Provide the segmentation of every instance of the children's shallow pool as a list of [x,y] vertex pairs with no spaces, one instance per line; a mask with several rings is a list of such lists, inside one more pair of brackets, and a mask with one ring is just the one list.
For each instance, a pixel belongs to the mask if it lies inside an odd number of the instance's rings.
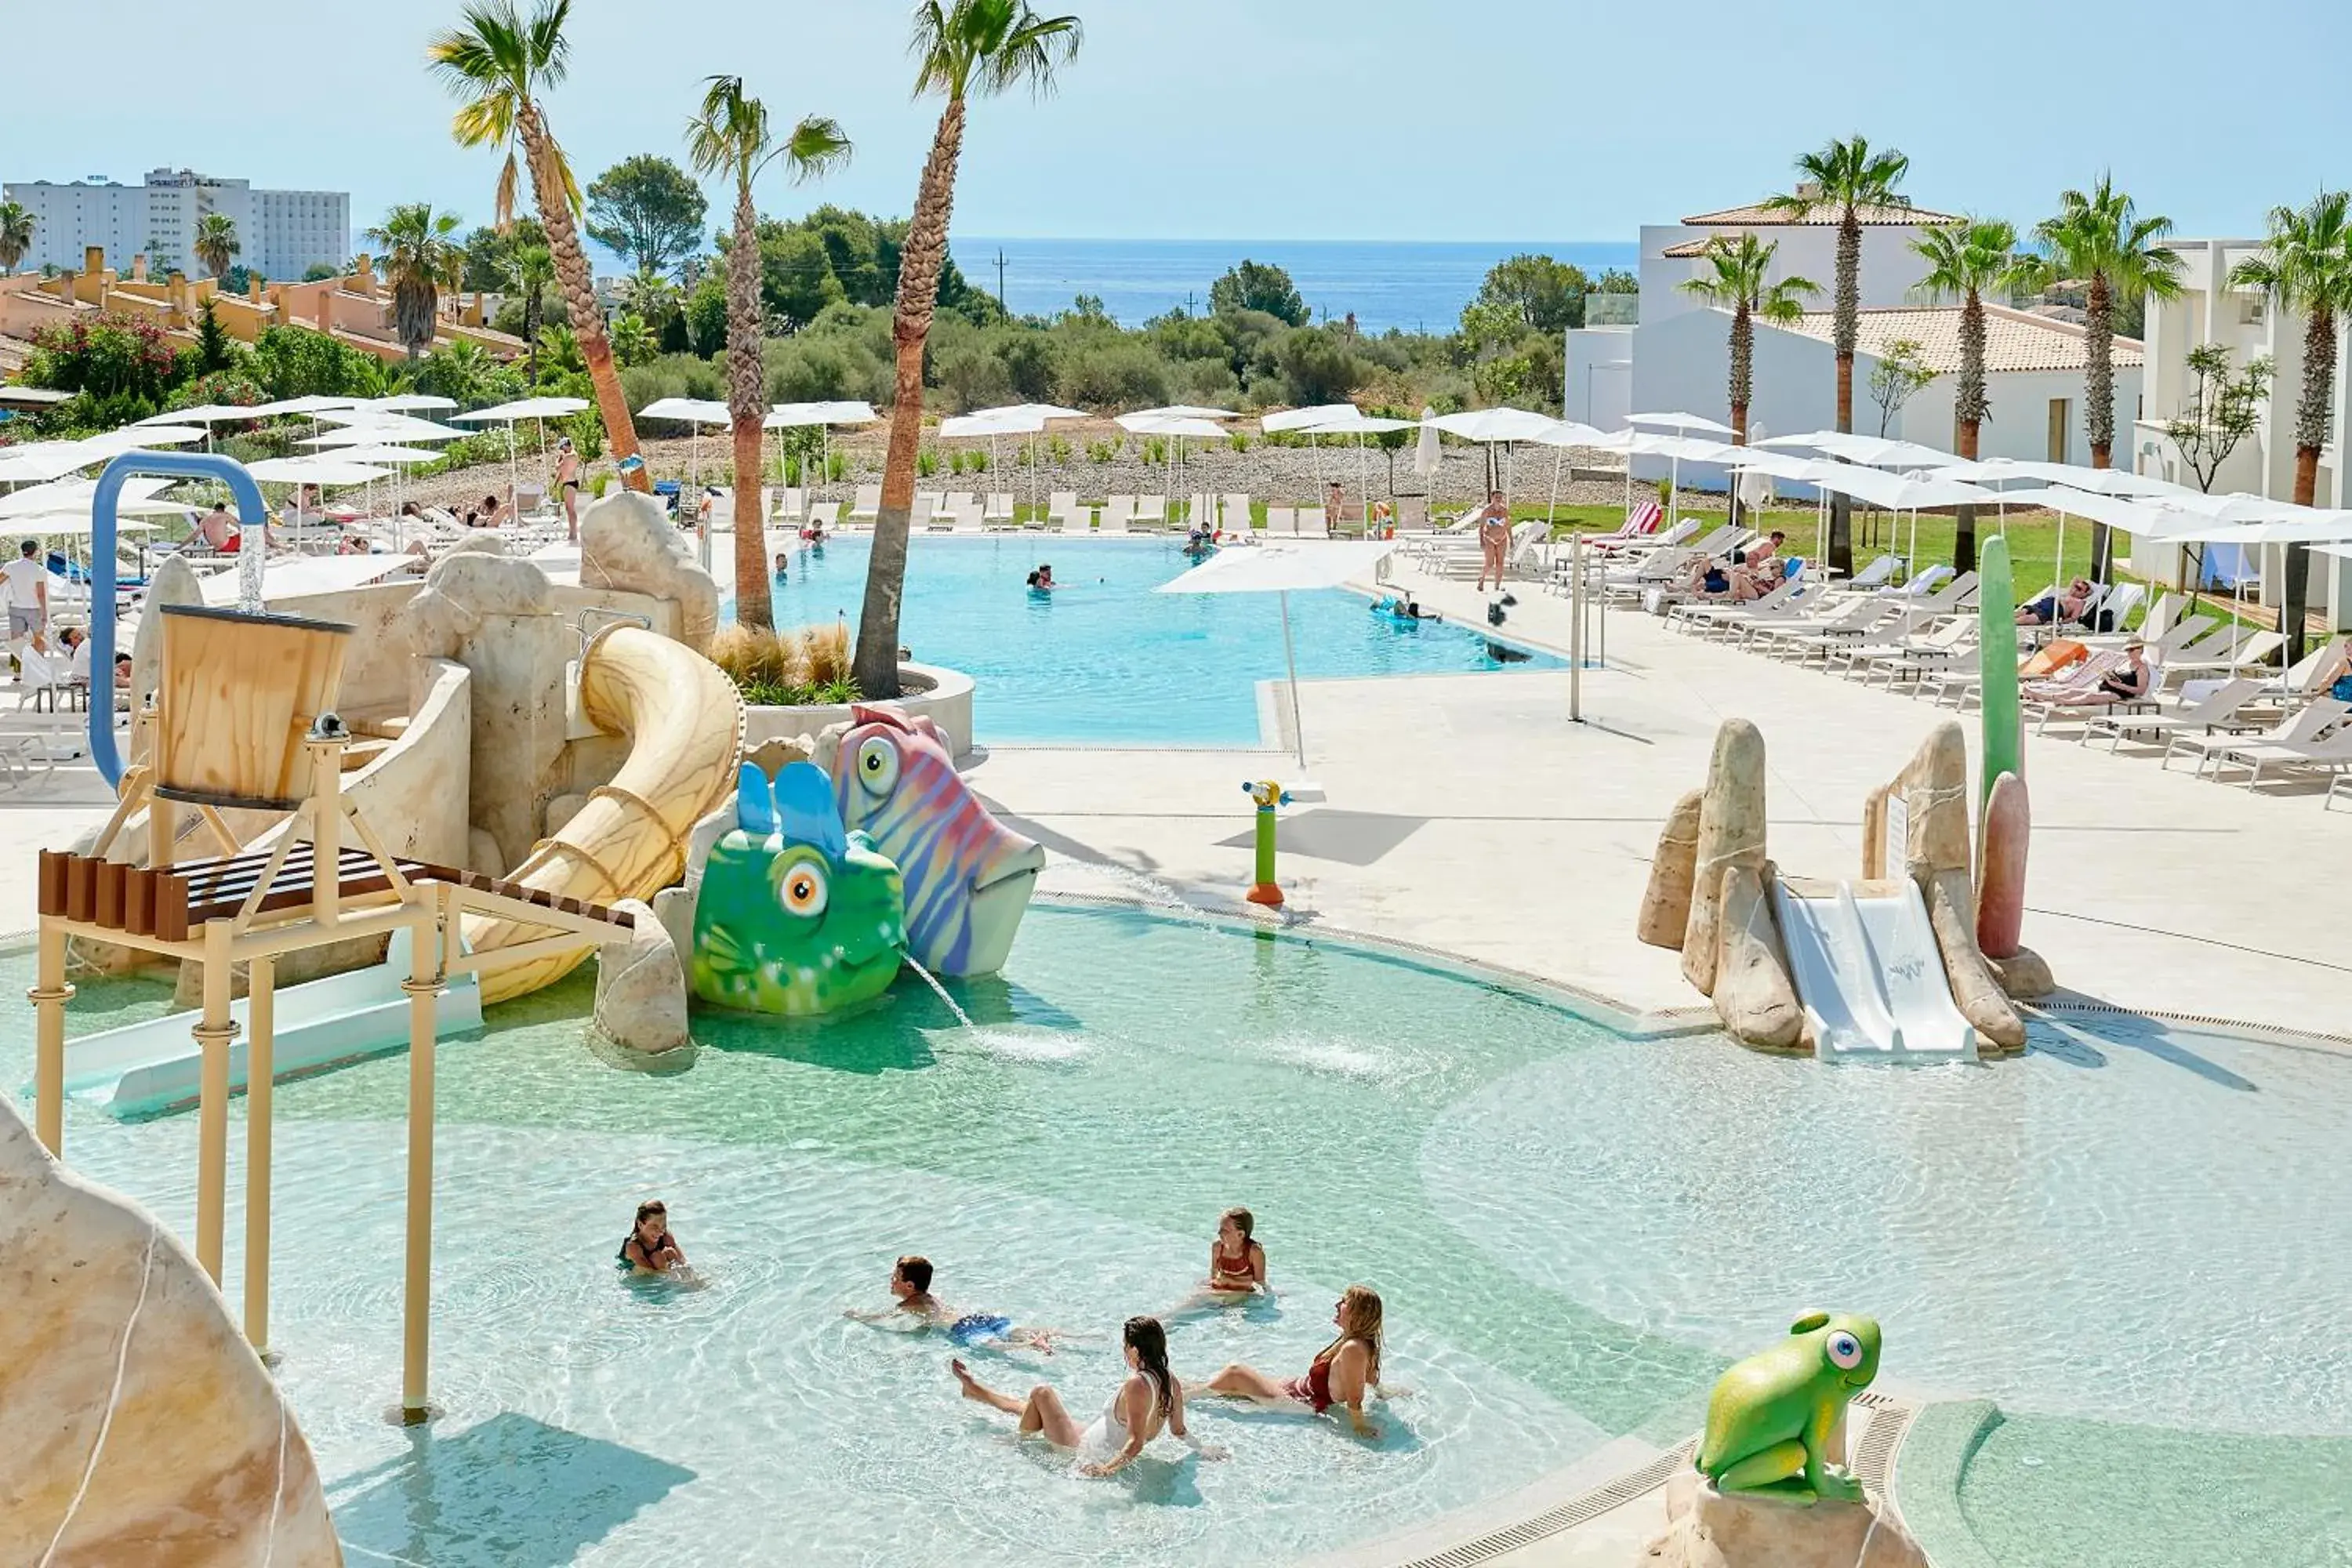
[[[910,542],[900,637],[917,660],[958,668],[977,679],[975,727],[982,741],[1253,747],[1263,741],[1258,683],[1284,678],[1281,612],[1275,595],[1163,595],[1153,591],[1192,565],[1175,539],[1089,540],[1032,532],[965,539],[918,536]],[[1362,595],[1334,590],[1289,595],[1293,638],[1301,679],[1557,668],[1558,660],[1486,637],[1485,629],[1375,616]],[[815,550],[793,549],[787,583],[774,588],[778,626],[858,622],[871,540],[852,535]],[[1042,561],[1065,586],[1049,595],[1030,595],[1024,582]]]
[[[2267,1562],[2184,1456],[2242,1453],[2250,1429],[2284,1429],[2305,1475],[2352,1437],[2339,1313],[2352,1283],[2342,1141],[2352,1059],[2280,1045],[2103,1029],[1988,1068],[1882,1071],[1759,1058],[1709,1037],[1641,1041],[1482,982],[1337,945],[1247,936],[1143,916],[1047,906],[1031,912],[1005,981],[958,986],[975,1030],[909,983],[867,1015],[796,1029],[706,1018],[690,1064],[629,1068],[586,1043],[584,979],[499,1011],[488,1036],[442,1051],[433,1425],[396,1428],[404,1061],[392,1057],[280,1090],[274,1321],[283,1380],[319,1457],[352,1561],[455,1565],[1280,1561],[1384,1533],[1514,1489],[1623,1433],[1677,1440],[1724,1361],[1816,1302],[1883,1317],[1888,1379],[2000,1398],[2018,1419],[2151,1431],[2175,1508],[2213,1527],[2199,1563]],[[1092,1482],[954,1394],[940,1342],[845,1322],[844,1308],[877,1306],[895,1255],[928,1253],[946,1301],[1094,1335],[1046,1362],[981,1356],[981,1375],[1017,1387],[1044,1375],[1089,1416],[1116,1387],[1118,1321],[1173,1305],[1200,1272],[1218,1210],[1252,1205],[1280,1298],[1269,1307],[1177,1321],[1171,1356],[1189,1380],[1237,1358],[1293,1375],[1324,1342],[1338,1289],[1361,1280],[1386,1297],[1392,1400],[1369,1445],[1316,1421],[1200,1404],[1197,1429],[1234,1457],[1207,1464],[1168,1444],[1117,1479]],[[73,1107],[68,1156],[191,1230],[194,1119],[119,1125]],[[2095,1442],[2064,1442],[2011,1487],[1998,1466],[1969,1476],[1985,1540],[2054,1540],[2097,1511]],[[663,1196],[707,1289],[625,1285],[611,1266],[635,1201]],[[16,1086],[30,1076],[29,953],[0,957],[0,1068]],[[113,984],[76,1002],[77,1031],[157,1010],[162,987]],[[2282,1488],[2310,1519],[2340,1505],[2297,1478]]]

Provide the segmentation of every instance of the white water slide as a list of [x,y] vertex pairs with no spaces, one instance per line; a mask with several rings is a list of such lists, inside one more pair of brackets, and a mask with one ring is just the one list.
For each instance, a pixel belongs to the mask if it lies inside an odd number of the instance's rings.
[[1921,892],[1907,878],[1896,890],[1856,895],[1852,883],[1840,883],[1833,897],[1804,897],[1776,882],[1775,898],[1795,986],[1821,1060],[1976,1060],[1974,1031],[1955,1005]]

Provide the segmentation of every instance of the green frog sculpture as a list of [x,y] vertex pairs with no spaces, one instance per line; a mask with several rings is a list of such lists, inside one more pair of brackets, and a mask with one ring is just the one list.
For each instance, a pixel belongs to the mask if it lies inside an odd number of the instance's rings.
[[1827,1450],[1851,1398],[1874,1380],[1880,1362],[1881,1330],[1872,1318],[1814,1311],[1794,1321],[1789,1338],[1733,1365],[1717,1381],[1709,1398],[1705,1429],[1696,1458],[1696,1467],[1725,1494],[1762,1495],[1806,1505],[1824,1498],[1858,1503],[1864,1496],[1860,1482],[1828,1460]]
[[827,774],[802,761],[781,768],[772,784],[757,766],[745,763],[739,772],[736,826],[719,837],[705,859],[694,904],[689,984],[704,1003],[741,1011],[801,1018],[834,1013],[882,995],[898,973],[907,944],[904,884],[898,867],[874,848],[866,834],[845,832]]

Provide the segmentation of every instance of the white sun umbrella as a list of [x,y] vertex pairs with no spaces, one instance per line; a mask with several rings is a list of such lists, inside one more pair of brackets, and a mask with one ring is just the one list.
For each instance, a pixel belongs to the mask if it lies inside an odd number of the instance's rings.
[[726,404],[720,401],[672,397],[654,401],[637,412],[637,418],[688,424],[690,430],[690,485],[699,492],[698,464],[700,430],[706,426],[723,426],[731,424],[731,415]]
[[353,461],[340,455],[317,454],[310,456],[268,459],[247,466],[248,473],[257,480],[272,482],[336,488],[367,484],[375,479],[389,477],[390,469]]
[[1606,439],[1605,434],[1595,427],[1576,421],[1559,420],[1554,422],[1543,432],[1528,438],[1538,444],[1552,447],[1555,452],[1555,464],[1547,518],[1548,524],[1556,522],[1558,493],[1564,466],[1565,451],[1570,447],[1590,447]]
[[[98,481],[94,479],[63,479],[27,488],[0,498],[0,519],[61,514],[89,515],[94,503]],[[161,495],[178,481],[170,478],[135,477],[124,481],[117,509],[121,515],[163,515],[184,512],[187,509],[183,504],[160,500]]]
[[[827,400],[810,403],[775,405],[763,423],[763,428],[783,428],[814,426],[821,429],[820,476],[829,472],[829,430],[835,426],[863,426],[877,422],[881,416],[865,400]],[[809,489],[813,498],[816,492],[814,485]]]
[[407,416],[389,415],[376,419],[328,430],[297,444],[316,448],[330,448],[392,443],[443,442],[464,438],[470,433],[453,426]]
[[[1487,446],[1490,468],[1495,446],[1537,439],[1556,423],[1550,416],[1505,405],[1439,416],[1427,422],[1443,432]],[[1512,488],[1507,469],[1503,489],[1508,497]]]
[[1419,428],[1422,421],[1363,415],[1350,406],[1353,417],[1308,427],[1309,436],[1336,435],[1355,437],[1359,454],[1360,501],[1366,537],[1370,536],[1370,505],[1369,496],[1369,475],[1368,448],[1364,443],[1364,437]]
[[47,441],[26,444],[0,450],[0,483],[39,483],[61,479],[104,459],[101,456],[86,453],[80,441]]
[[[1005,435],[1037,437],[1046,428],[1044,418],[1022,407],[1001,407],[942,419],[937,430],[942,439],[969,439],[984,438],[989,442],[992,471],[1001,472],[1002,467],[998,440]],[[1033,493],[1034,468],[1034,449],[1033,445]]]
[[1416,441],[1412,464],[1413,472],[1423,480],[1424,502],[1431,499],[1435,476],[1442,462],[1440,434],[1429,422],[1436,416],[1433,406],[1424,405],[1421,414],[1423,428]]
[[[1755,475],[1764,480],[1783,479],[1814,486],[1816,489],[1816,536],[1812,552],[1819,557],[1825,536],[1828,489],[1818,482],[1823,476],[1835,477],[1842,466],[1822,458],[1806,458],[1789,453],[1749,447],[1735,448],[1735,455],[1724,460],[1727,467],[1745,476]],[[1743,487],[1742,499],[1747,500],[1747,492]]]
[[1905,556],[1906,577],[1916,565],[1918,511],[1924,509],[1996,503],[2000,493],[1962,481],[1936,479],[1908,479],[1859,464],[1824,464],[1812,483],[1891,510],[1913,512],[1910,545]]
[[130,450],[161,448],[192,444],[207,438],[205,429],[190,426],[126,426],[86,438],[79,444],[83,451],[93,455],[90,460],[96,462]]
[[1736,433],[1732,426],[1691,414],[1680,412],[1663,412],[1629,415],[1628,423],[1636,426],[1654,426],[1681,434],[1702,433],[1728,436]]
[[[1286,668],[1296,753],[1302,775],[1307,769],[1299,710],[1294,645],[1287,608],[1288,592],[1333,589],[1373,570],[1379,561],[1395,549],[1393,542],[1270,541],[1251,551],[1223,551],[1155,590],[1160,593],[1275,593],[1280,595]],[[1321,793],[1302,783],[1289,789],[1294,797]]]
[[1312,426],[1354,417],[1360,413],[1351,402],[1290,409],[1260,416],[1260,429],[1265,433],[1308,433],[1317,493],[1320,493],[1322,486],[1319,447],[1311,432]]
[[453,398],[425,394],[402,394],[369,400],[366,405],[393,412],[414,413],[457,410],[460,405]]
[[[1171,489],[1181,496],[1185,444],[1189,440],[1217,441],[1228,434],[1214,419],[1237,416],[1216,410],[1188,412],[1185,405],[1173,405],[1168,408],[1141,411],[1118,416],[1114,422],[1131,432],[1171,437],[1176,445],[1171,467]],[[1310,427],[1310,435],[1319,431],[1328,433],[1329,426]],[[1358,425],[1347,425],[1344,428],[1358,429]]]
[[518,483],[518,463],[514,429],[519,421],[529,417],[537,423],[544,467],[544,419],[551,417],[563,417],[593,406],[584,400],[566,397],[550,396],[521,399],[483,409],[452,415],[451,422],[475,424],[504,424],[509,434],[510,500]]
[[1693,437],[1664,435],[1645,435],[1629,449],[1629,455],[1666,456],[1670,461],[1668,517],[1666,526],[1671,528],[1678,519],[1679,484],[1679,463],[1684,460],[1721,465],[1745,448]]
[[[1057,420],[1084,419],[1093,417],[1085,411],[1052,404],[1028,403],[985,412],[1013,416],[1033,416],[1046,425]],[[1038,506],[1040,441],[1030,443],[1033,514]]]
[[213,426],[221,424],[250,422],[257,417],[254,407],[245,405],[205,405],[158,415],[135,423],[131,428],[136,429],[142,426],[201,426],[207,451],[212,450]]

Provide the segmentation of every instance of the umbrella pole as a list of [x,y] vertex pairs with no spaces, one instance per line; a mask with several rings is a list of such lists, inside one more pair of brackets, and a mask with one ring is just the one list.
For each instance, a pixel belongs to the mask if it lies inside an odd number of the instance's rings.
[[1287,609],[1287,591],[1279,594],[1283,627],[1286,676],[1297,758],[1302,782],[1307,770],[1304,748],[1303,730],[1297,689],[1292,629]]

